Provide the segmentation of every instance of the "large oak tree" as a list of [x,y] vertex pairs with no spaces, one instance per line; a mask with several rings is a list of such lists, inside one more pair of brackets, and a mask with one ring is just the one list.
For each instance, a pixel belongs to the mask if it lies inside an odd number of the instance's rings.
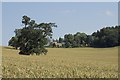
[[58,26],[54,24],[56,23],[39,23],[39,24],[34,21],[36,20],[32,20],[27,16],[23,16],[22,18],[22,22],[24,25],[25,26],[21,29],[16,29],[15,32],[15,37],[12,37],[10,41],[9,40],[9,45],[13,46],[14,47],[19,48],[20,50],[19,54],[23,54],[28,55],[36,53],[34,54],[38,55],[42,53],[46,54],[47,52],[47,48],[46,50],[44,46],[47,44],[47,37],[52,37],[52,32],[53,34],[52,29],[52,27],[56,27]]

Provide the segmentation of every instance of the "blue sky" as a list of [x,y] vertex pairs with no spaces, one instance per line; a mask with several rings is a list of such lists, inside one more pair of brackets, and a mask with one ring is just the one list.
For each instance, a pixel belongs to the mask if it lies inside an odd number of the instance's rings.
[[118,2],[120,0],[0,0],[3,2]]
[[13,35],[14,37],[14,30],[19,28],[23,27],[21,21],[23,15],[27,15],[28,16],[32,19],[36,20],[37,23],[46,22],[55,22],[58,26],[58,27],[53,29],[53,38],[63,37],[65,33],[66,34],[71,33],[73,34],[77,32],[84,32],[88,34],[90,34],[95,31],[107,26],[113,26],[118,24],[118,3],[116,2],[70,2],[57,2],[59,3],[53,2],[16,2],[3,2],[2,5],[2,45],[7,46],[9,40]]
[[0,38],[0,45],[2,45],[2,3],[0,1],[0,35],[1,33]]

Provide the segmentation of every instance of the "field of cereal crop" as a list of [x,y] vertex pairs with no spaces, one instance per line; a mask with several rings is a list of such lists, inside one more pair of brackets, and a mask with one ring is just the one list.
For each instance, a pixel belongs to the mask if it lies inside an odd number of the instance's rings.
[[12,49],[11,47],[2,47],[2,76],[5,78],[118,78],[118,49],[117,47],[111,48],[48,48],[48,54],[46,55],[38,55],[40,56],[32,55],[33,56],[20,55],[18,54],[19,50]]

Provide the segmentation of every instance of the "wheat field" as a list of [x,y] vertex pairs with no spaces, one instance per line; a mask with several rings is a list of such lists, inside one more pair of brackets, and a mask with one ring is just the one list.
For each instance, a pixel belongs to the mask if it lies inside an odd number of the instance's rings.
[[48,48],[48,54],[46,55],[40,55],[38,56],[34,55],[28,56],[24,55],[20,55],[18,54],[19,50],[16,50],[11,47],[2,47],[2,76],[5,78],[118,78],[118,49],[117,47],[111,48]]

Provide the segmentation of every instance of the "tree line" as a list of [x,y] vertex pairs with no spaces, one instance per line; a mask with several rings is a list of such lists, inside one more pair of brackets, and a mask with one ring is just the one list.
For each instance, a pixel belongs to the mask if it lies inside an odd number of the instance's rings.
[[93,32],[91,35],[87,35],[86,33],[77,32],[76,34],[65,34],[63,39],[62,37],[61,39],[61,37],[57,40],[56,41],[60,43],[64,43],[63,46],[63,47],[68,48],[83,47],[89,47],[104,48],[109,47],[120,46],[120,26],[113,26],[111,27],[105,27],[101,29],[96,31],[97,32]]

